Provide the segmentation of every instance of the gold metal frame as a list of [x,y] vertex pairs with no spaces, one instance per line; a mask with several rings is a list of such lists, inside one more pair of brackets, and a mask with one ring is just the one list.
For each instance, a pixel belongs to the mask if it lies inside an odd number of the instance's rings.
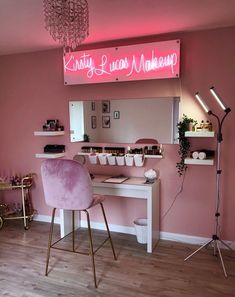
[[3,191],[8,190],[21,190],[22,213],[22,214],[19,215],[15,214],[2,214],[0,218],[0,229],[1,229],[5,220],[8,220],[23,219],[24,229],[28,230],[30,226],[30,222],[33,220],[33,216],[37,212],[33,209],[32,204],[30,192],[30,188],[32,187],[34,174],[32,173],[31,173],[21,179],[21,183],[18,185],[12,185],[8,183],[1,183],[0,186],[0,191],[3,190]]
[[[117,257],[115,253],[114,247],[109,228],[103,204],[99,203],[100,204],[105,223],[108,236],[106,238],[94,251],[91,228],[90,223],[90,218],[88,210],[82,210],[86,214],[88,230],[89,242],[90,247],[89,252],[85,252],[77,251],[75,248],[75,212],[76,211],[72,210],[72,232],[52,243],[54,225],[54,221],[56,208],[53,208],[50,229],[49,233],[48,248],[47,252],[46,265],[45,274],[47,277],[48,273],[48,270],[50,255],[51,248],[85,255],[90,255],[91,257],[93,273],[95,287],[97,288],[97,283],[95,265],[95,259],[94,257],[97,251],[98,251],[109,239],[114,258],[114,260],[117,260]],[[54,246],[66,237],[70,235],[72,233],[72,250],[65,249]]]

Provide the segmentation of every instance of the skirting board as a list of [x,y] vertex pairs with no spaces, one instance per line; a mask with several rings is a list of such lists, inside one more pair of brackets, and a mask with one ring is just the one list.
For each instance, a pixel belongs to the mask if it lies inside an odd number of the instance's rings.
[[[34,215],[33,218],[34,221],[44,222],[51,223],[51,216],[41,215]],[[55,217],[55,221],[54,219],[55,224],[60,224],[60,219],[59,217]]]
[[[181,234],[165,232],[160,232],[160,239],[173,241],[190,244],[201,245],[205,243],[211,239],[211,238],[200,237]],[[134,235],[136,234],[135,229],[134,227],[123,226],[119,225],[109,224],[110,231],[114,232],[118,232],[128,234]],[[35,215],[34,217],[34,221],[48,222],[52,221],[50,216],[40,215]],[[105,224],[101,223],[93,222],[91,222],[91,227],[98,230],[106,230],[105,228]],[[223,241],[227,244],[234,250],[235,250],[235,242],[229,241]],[[87,222],[83,220],[81,220],[81,227],[87,227]],[[59,217],[55,217],[55,223],[59,225],[60,221]],[[223,245],[221,245],[221,248],[223,248]]]

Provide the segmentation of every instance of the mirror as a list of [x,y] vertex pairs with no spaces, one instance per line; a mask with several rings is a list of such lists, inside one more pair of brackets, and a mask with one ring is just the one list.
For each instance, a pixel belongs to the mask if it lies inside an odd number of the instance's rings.
[[84,141],[84,134],[88,135],[90,143],[136,143],[137,139],[147,138],[156,139],[158,143],[167,144],[176,143],[176,128],[179,118],[179,97],[170,97],[165,98],[121,99],[112,100],[92,101],[69,101],[70,127],[70,138],[71,142]]

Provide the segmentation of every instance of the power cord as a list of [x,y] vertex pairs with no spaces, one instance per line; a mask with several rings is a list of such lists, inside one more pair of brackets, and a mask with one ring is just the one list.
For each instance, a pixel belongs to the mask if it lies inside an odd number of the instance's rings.
[[163,221],[174,205],[179,195],[182,193],[185,179],[186,174],[187,170],[186,170],[183,175],[183,177],[179,191],[177,192],[169,208],[168,209],[161,218],[161,221]]

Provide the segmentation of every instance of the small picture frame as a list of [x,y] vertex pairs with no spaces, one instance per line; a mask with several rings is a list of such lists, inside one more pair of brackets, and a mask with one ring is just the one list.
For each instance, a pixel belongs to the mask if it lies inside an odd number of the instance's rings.
[[114,111],[113,116],[114,119],[120,119],[120,111]]
[[110,128],[110,116],[102,116],[102,128]]
[[106,100],[104,101],[102,101],[102,113],[110,113],[110,101]]
[[91,127],[92,129],[96,129],[97,127],[97,123],[96,116],[91,116]]
[[95,111],[95,102],[93,100],[91,103],[91,110],[94,111]]

